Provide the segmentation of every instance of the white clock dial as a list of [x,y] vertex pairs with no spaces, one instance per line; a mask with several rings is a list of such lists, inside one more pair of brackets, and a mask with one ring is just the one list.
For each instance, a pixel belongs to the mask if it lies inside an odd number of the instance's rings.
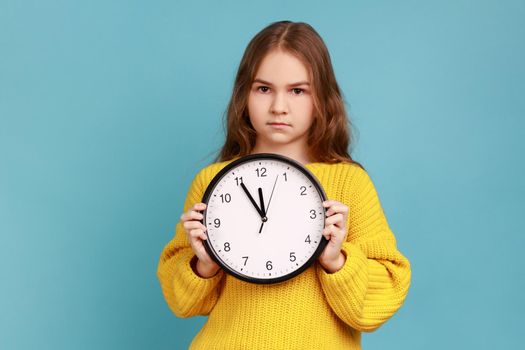
[[326,240],[322,235],[325,221],[325,209],[322,204],[326,197],[322,188],[312,174],[300,164],[287,158],[271,154],[259,154],[240,158],[223,169],[210,183],[203,200],[207,205],[203,221],[207,228],[208,240],[204,242],[208,250],[218,263],[235,276],[247,281],[259,283],[273,283],[283,281],[296,275],[310,265],[324,247]]

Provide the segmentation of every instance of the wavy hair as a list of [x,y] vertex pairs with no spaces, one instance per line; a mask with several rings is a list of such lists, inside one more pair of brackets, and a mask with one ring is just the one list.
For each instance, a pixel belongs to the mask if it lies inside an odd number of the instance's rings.
[[295,56],[307,67],[310,76],[313,99],[313,121],[308,134],[308,155],[315,162],[323,162],[330,163],[347,162],[354,163],[363,168],[361,164],[353,160],[348,151],[350,143],[351,123],[347,116],[345,106],[341,92],[336,80],[328,50],[320,35],[309,24],[302,22],[280,21],[272,23],[255,35],[248,45],[240,62],[234,84],[231,98],[224,116],[223,124],[226,134],[226,140],[215,161],[225,161],[236,157],[250,154],[255,145],[256,133],[249,119],[247,104],[250,89],[261,62],[267,53],[275,49],[279,49]]

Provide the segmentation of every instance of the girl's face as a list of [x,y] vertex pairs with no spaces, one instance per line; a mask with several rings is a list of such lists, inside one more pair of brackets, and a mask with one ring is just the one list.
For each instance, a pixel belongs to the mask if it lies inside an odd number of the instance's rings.
[[248,98],[248,113],[252,124],[257,134],[256,139],[256,148],[275,149],[276,146],[291,146],[298,149],[307,149],[307,140],[308,132],[313,120],[313,102],[308,71],[305,65],[294,56],[280,50],[274,50],[267,54],[263,59],[253,81]]

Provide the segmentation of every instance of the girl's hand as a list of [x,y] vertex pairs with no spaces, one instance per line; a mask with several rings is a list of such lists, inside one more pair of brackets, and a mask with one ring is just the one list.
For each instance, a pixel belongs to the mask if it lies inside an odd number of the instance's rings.
[[199,211],[206,209],[206,204],[202,203],[197,203],[186,212],[182,214],[180,218],[193,251],[198,258],[196,266],[197,273],[204,278],[208,278],[214,276],[220,268],[211,258],[205,249],[202,241],[208,239],[206,234],[207,228],[199,220],[203,219],[203,215]]
[[334,200],[328,200],[323,202],[323,206],[329,208],[326,213],[325,227],[323,233],[324,237],[329,241],[319,258],[319,262],[328,273],[333,273],[341,269],[347,259],[341,251],[342,244],[345,241],[347,232],[346,225],[348,214],[348,207],[344,204]]

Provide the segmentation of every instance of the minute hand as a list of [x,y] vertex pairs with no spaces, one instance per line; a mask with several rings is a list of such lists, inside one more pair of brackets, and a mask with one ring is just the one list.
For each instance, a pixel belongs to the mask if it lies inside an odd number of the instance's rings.
[[255,201],[246,187],[243,182],[241,182],[241,186],[248,197],[252,204],[255,208],[259,214],[261,218],[265,218],[265,214],[259,207],[256,203]]

